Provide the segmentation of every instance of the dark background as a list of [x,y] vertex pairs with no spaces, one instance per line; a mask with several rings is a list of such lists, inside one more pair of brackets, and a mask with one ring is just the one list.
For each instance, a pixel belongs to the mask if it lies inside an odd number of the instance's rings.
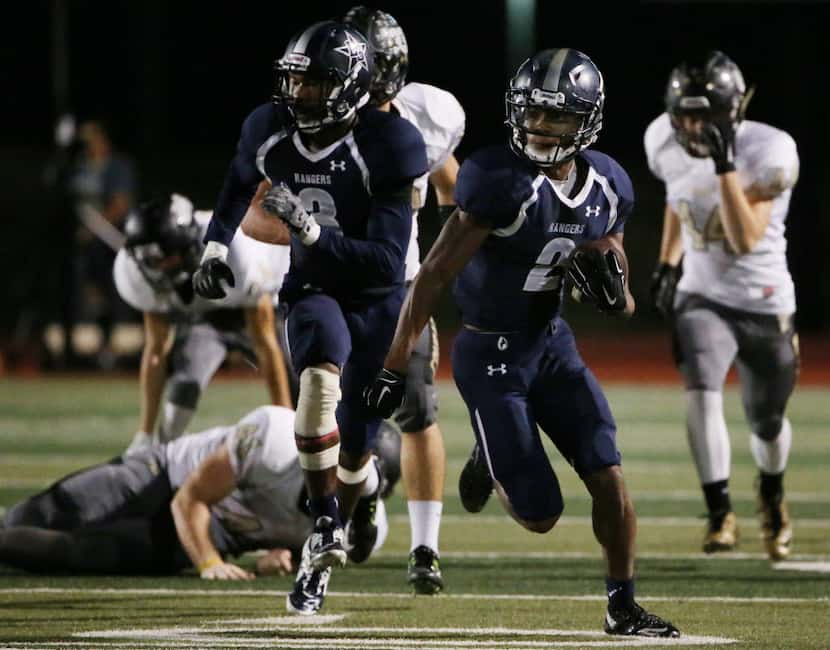
[[[11,336],[18,318],[32,300],[52,300],[32,293],[33,279],[48,271],[51,257],[50,228],[42,179],[43,168],[53,151],[53,125],[60,112],[70,110],[80,118],[105,118],[112,127],[116,148],[131,154],[138,166],[141,196],[172,189],[191,196],[198,208],[211,209],[234,149],[241,122],[251,109],[271,96],[273,63],[292,34],[316,20],[342,15],[354,2],[198,2],[44,0],[16,6],[17,19],[3,21],[0,109],[0,213],[4,231],[0,261],[0,345]],[[748,83],[758,85],[748,116],[786,130],[795,137],[801,159],[801,176],[793,195],[788,224],[789,258],[797,289],[799,328],[804,332],[828,330],[830,319],[825,305],[830,297],[830,262],[824,250],[830,231],[821,191],[830,178],[825,159],[830,131],[827,84],[830,51],[827,30],[830,7],[822,3],[765,3],[661,2],[639,3],[558,2],[536,1],[536,41],[524,43],[524,57],[547,47],[574,47],[589,54],[604,74],[607,93],[604,127],[596,147],[616,157],[632,177],[639,204],[626,230],[632,287],[641,309],[627,328],[658,329],[660,320],[646,306],[648,279],[658,253],[664,190],[647,169],[641,140],[647,124],[662,111],[662,92],[671,68],[690,52],[721,48],[741,66]],[[503,140],[503,91],[518,61],[508,61],[505,3],[499,0],[474,2],[377,2],[371,5],[392,13],[407,33],[411,63],[409,79],[433,84],[453,92],[467,111],[467,130],[456,156],[461,160],[478,147]],[[570,316],[598,329],[617,327],[617,322],[571,308]],[[65,51],[55,53],[54,17],[61,6],[65,17]],[[421,217],[427,246],[436,233],[431,200]],[[65,93],[55,89],[55,70],[63,65],[68,73]],[[448,300],[440,324],[454,326],[454,313]]]

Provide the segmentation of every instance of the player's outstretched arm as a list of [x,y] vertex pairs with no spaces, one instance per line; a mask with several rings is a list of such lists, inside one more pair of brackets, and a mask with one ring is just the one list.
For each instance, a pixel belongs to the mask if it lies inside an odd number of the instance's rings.
[[408,292],[400,313],[394,339],[384,363],[384,368],[371,386],[367,387],[365,394],[367,405],[383,417],[389,417],[403,400],[403,379],[408,360],[420,334],[434,311],[443,292],[472,257],[492,231],[490,227],[477,222],[469,214],[457,209],[446,223],[426,257]]
[[187,479],[178,491],[171,504],[171,508],[180,542],[203,579],[218,580],[247,580],[255,578],[253,574],[235,565],[224,562],[209,536],[210,506],[230,494],[236,488],[236,479],[231,462],[228,448],[224,445],[205,459]]
[[150,435],[154,432],[163,390],[167,373],[167,360],[172,344],[171,332],[173,328],[165,315],[148,312],[144,312],[144,336],[145,340],[142,354],[139,377],[141,397],[140,420],[140,430]]

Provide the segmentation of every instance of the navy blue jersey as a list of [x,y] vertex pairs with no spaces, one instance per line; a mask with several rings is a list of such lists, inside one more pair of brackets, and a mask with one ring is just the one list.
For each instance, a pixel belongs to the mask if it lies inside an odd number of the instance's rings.
[[458,206],[478,221],[492,226],[494,230],[456,279],[454,293],[465,323],[491,331],[516,331],[541,327],[558,314],[562,298],[565,264],[574,248],[582,242],[621,232],[635,202],[630,178],[616,161],[601,152],[586,150],[576,157],[578,179],[571,196],[562,196],[551,180],[536,167],[514,155],[506,145],[478,150],[463,163],[458,176],[455,195]]
[[303,143],[298,132],[290,126],[280,108],[268,103],[256,108],[244,122],[236,156],[226,177],[206,238],[228,244],[247,209],[258,183],[265,177],[274,185],[284,183],[301,198],[304,206],[321,226],[320,239],[308,248],[292,238],[290,269],[284,281],[282,294],[290,296],[304,291],[321,291],[346,300],[383,291],[402,282],[405,256],[411,232],[411,197],[408,189],[413,180],[427,171],[426,149],[421,134],[412,124],[396,115],[371,108],[362,110],[352,131],[322,150],[311,152]]

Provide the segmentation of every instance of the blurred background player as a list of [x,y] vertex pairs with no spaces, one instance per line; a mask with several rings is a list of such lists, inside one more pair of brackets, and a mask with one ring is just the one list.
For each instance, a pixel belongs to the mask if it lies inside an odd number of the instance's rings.
[[741,384],[743,405],[751,431],[750,448],[759,472],[757,484],[763,544],[771,559],[778,560],[789,555],[792,532],[783,490],[783,478],[793,434],[784,410],[796,384],[799,361],[797,337],[794,327],[795,294],[786,259],[785,225],[792,189],[798,177],[799,161],[795,143],[787,133],[766,124],[742,119],[751,94],[737,65],[720,51],[679,64],[671,73],[665,95],[666,112],[650,123],[644,138],[649,167],[666,186],[666,204],[658,266],[653,276],[652,293],[657,309],[673,322],[675,359],[686,386],[688,436],[709,513],[702,549],[708,553],[733,549],[739,537],[729,493],[730,442],[723,411],[723,386],[729,369],[735,361]]
[[[237,580],[254,578],[254,574],[228,561],[229,557],[255,550],[270,551],[256,560],[257,575],[289,574],[312,525],[306,505],[303,477],[293,439],[295,411],[281,406],[264,406],[251,411],[235,425],[216,427],[181,437],[168,444],[154,444],[129,455],[70,474],[36,495],[10,507],[0,527],[0,563],[39,573],[68,572],[75,573],[164,575],[177,573],[193,565],[204,580]],[[383,543],[387,529],[384,505],[381,501],[377,517],[381,530],[376,547]],[[377,453],[384,459],[387,450],[398,453],[393,440],[384,440]],[[311,586],[320,602],[325,595],[325,582]]]
[[[273,404],[292,404],[288,376],[275,325],[274,301],[288,267],[288,247],[261,243],[241,234],[234,240],[228,259],[239,283],[221,301],[207,300],[194,295],[192,278],[203,249],[202,241],[211,212],[195,211],[188,198],[175,194],[146,202],[131,216],[126,226],[127,242],[116,258],[113,274],[119,293],[126,302],[144,314],[144,345],[140,370],[141,408],[140,425],[130,449],[155,441],[168,442],[182,433],[190,422],[202,393],[231,350],[239,350],[258,365]],[[165,385],[167,389],[160,421],[158,417]]]
[[[602,389],[579,355],[570,328],[560,315],[566,273],[583,300],[587,295],[601,312],[631,314],[635,308],[620,266],[624,226],[633,206],[633,188],[626,172],[608,155],[588,149],[601,130],[605,95],[602,74],[585,54],[567,48],[541,51],[523,63],[509,82],[505,98],[510,147],[498,146],[476,151],[462,164],[455,194],[458,204],[426,258],[407,295],[384,368],[367,392],[367,404],[383,415],[401,403],[408,357],[446,285],[453,281],[463,326],[454,343],[452,359],[455,382],[468,408],[474,430],[505,509],[523,528],[545,534],[556,524],[564,508],[560,486],[541,442],[540,426],[579,475],[591,495],[593,529],[605,555],[608,604],[603,627],[608,634],[678,637],[676,627],[639,607],[634,598],[636,516],[622,476],[614,419]],[[584,243],[603,239],[610,247],[607,254],[591,256]]]
[[[294,35],[277,63],[274,101],[256,108],[244,121],[239,143],[205,238],[207,246],[193,284],[200,296],[219,299],[234,276],[228,264],[228,247],[259,183],[265,178],[271,185],[262,202],[263,209],[284,222],[291,232],[291,263],[279,296],[288,306],[287,321],[288,343],[300,383],[296,423],[296,439],[316,528],[306,543],[294,591],[285,604],[291,612],[312,613],[319,607],[296,586],[346,559],[343,526],[350,516],[362,490],[375,492],[377,477],[370,453],[381,419],[365,408],[361,391],[381,367],[403,298],[404,260],[411,233],[413,181],[428,171],[424,143],[417,129],[401,117],[368,106],[372,66],[365,38],[354,28],[332,21],[316,23]],[[356,545],[377,535],[375,525],[353,526]]]
[[[439,214],[444,222],[455,208],[453,194],[459,165],[453,153],[463,137],[465,125],[464,110],[452,94],[430,85],[406,82],[409,60],[408,47],[404,31],[389,13],[356,5],[345,15],[344,22],[357,28],[365,35],[374,53],[374,66],[369,101],[381,110],[396,113],[414,124],[425,140],[429,171],[414,182],[413,208],[420,210],[425,206],[429,183],[434,187]],[[438,541],[442,509],[445,471],[445,453],[442,434],[437,423],[438,400],[434,383],[439,351],[435,323],[432,318],[417,341],[407,369],[406,399],[402,408],[393,415],[402,432],[401,468],[411,527],[411,536],[408,581],[418,593],[436,593],[444,587],[440,569]],[[412,234],[406,256],[405,282],[409,286],[420,267],[417,213],[413,213]],[[363,497],[355,509],[354,520],[369,506],[367,497]],[[350,560],[360,561],[351,551]]]
[[123,228],[137,193],[135,166],[130,156],[114,150],[110,133],[102,120],[86,120],[75,129],[74,117],[65,115],[56,129],[56,141],[60,149],[46,173],[46,180],[55,192],[55,205],[63,221],[54,227],[61,239],[53,286],[62,333],[63,351],[57,358],[58,367],[77,368],[88,360],[77,344],[83,329],[76,326],[94,323],[100,333],[100,343],[79,346],[95,350],[94,365],[111,369],[115,360],[110,346],[113,327],[116,323],[132,321],[135,315],[119,297],[115,289],[111,272],[116,253],[123,240]]

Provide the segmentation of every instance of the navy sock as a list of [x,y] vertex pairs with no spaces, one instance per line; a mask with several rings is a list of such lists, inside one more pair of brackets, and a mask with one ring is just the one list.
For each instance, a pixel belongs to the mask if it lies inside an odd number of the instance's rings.
[[308,504],[312,517],[315,522],[319,517],[324,516],[330,517],[337,526],[342,525],[340,520],[338,499],[334,495],[330,495],[316,498],[309,499]]
[[634,603],[634,579],[622,580],[615,580],[611,578],[606,578],[606,586],[610,609],[625,609],[631,607]]

